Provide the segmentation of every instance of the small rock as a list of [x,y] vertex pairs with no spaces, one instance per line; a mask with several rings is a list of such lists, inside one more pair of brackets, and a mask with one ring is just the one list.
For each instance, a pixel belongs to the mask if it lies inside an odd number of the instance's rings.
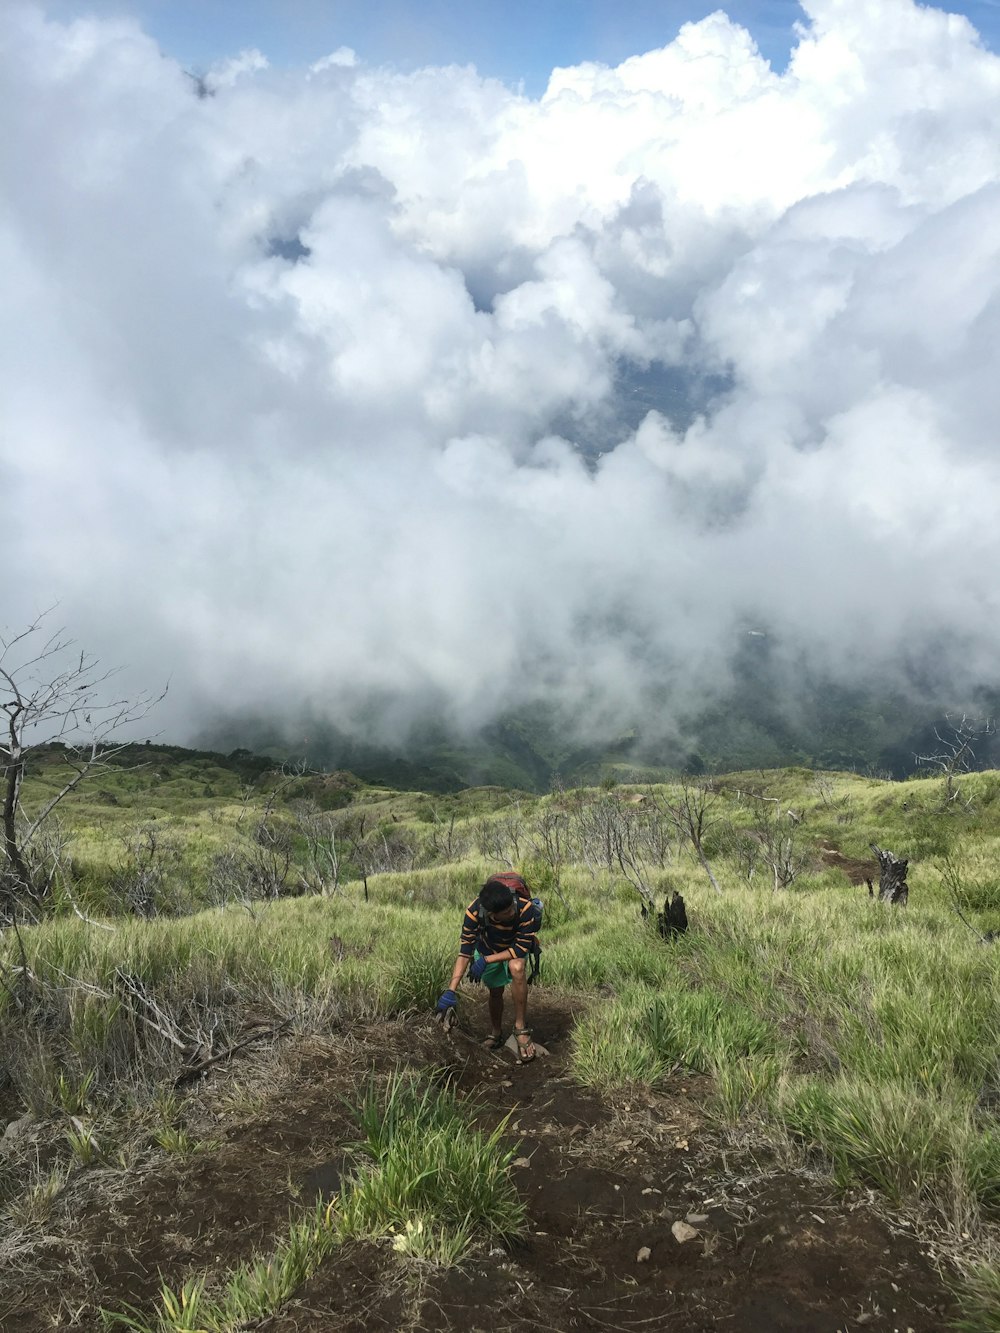
[[10,1122],[6,1125],[2,1137],[4,1141],[11,1142],[22,1134],[28,1129],[32,1122],[32,1117],[30,1113],[26,1113],[21,1117]]
[[691,1212],[686,1215],[686,1221],[692,1226],[699,1227],[705,1224],[709,1219],[709,1215],[705,1213],[697,1213]]
[[643,1246],[638,1251],[636,1257],[636,1263],[644,1263],[648,1262],[651,1256],[651,1249],[647,1246]]
[[[505,1048],[509,1050],[518,1057],[520,1064],[525,1062],[520,1062],[519,1047],[515,1037],[512,1034],[505,1043]],[[547,1057],[549,1054],[549,1050],[537,1040],[533,1040],[533,1044],[535,1048],[536,1056]]]
[[677,1242],[683,1244],[697,1237],[699,1233],[696,1229],[684,1221],[678,1220],[673,1223],[671,1229],[673,1235]]

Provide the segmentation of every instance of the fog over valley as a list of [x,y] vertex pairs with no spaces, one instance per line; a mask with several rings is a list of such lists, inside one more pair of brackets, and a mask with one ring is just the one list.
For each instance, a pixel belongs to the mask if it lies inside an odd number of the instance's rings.
[[730,689],[761,641],[777,678],[951,699],[997,680],[1000,471],[995,429],[1000,416],[1000,65],[967,19],[903,0],[805,0],[797,44],[783,73],[759,55],[752,34],[719,11],[619,65],[557,68],[537,99],[461,65],[401,72],[342,46],[306,68],[271,67],[267,51],[245,50],[203,72],[184,69],[130,18],[53,21],[35,4],[6,3],[0,16],[0,88],[5,110],[0,221],[0,376],[5,624],[13,630],[56,601],[58,620],[136,688],[172,685],[154,726],[189,741],[232,715],[315,720],[394,744],[424,714],[468,732],[516,710],[554,703],[584,739],[610,738],[637,723],[669,733]]

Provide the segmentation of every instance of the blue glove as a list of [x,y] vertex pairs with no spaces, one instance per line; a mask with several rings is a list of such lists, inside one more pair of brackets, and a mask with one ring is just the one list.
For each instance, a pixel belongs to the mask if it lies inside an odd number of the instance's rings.
[[440,997],[436,1006],[438,1014],[444,1016],[450,1009],[454,1009],[457,1005],[457,996],[453,990],[447,989]]
[[485,958],[481,955],[476,957],[470,966],[467,975],[470,982],[477,984],[481,982],[484,973],[488,965]]

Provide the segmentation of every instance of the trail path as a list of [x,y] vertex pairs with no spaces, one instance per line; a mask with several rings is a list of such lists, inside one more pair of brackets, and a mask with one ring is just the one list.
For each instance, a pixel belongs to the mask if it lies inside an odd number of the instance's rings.
[[[705,1121],[706,1080],[676,1073],[660,1093],[604,1098],[573,1085],[565,1071],[572,1014],[564,1000],[544,990],[533,997],[533,1031],[552,1053],[525,1067],[477,1045],[485,1030],[485,1006],[475,998],[463,1005],[468,1038],[444,1038],[429,1019],[390,1023],[325,1038],[292,1038],[250,1079],[248,1068],[214,1072],[192,1096],[205,1127],[220,1142],[187,1157],[156,1156],[142,1172],[87,1171],[68,1195],[66,1216],[24,1259],[21,1271],[0,1278],[0,1330],[5,1333],[98,1329],[96,1303],[118,1309],[127,1301],[151,1309],[162,1278],[176,1285],[194,1270],[230,1268],[257,1250],[268,1250],[287,1224],[289,1210],[336,1191],[346,1164],[345,1145],[356,1136],[343,1099],[355,1096],[367,1070],[387,1071],[402,1063],[443,1072],[457,1090],[480,1100],[484,1127],[511,1113],[511,1131],[523,1144],[515,1171],[529,1211],[528,1234],[511,1252],[498,1250],[447,1272],[402,1262],[385,1246],[353,1244],[337,1252],[263,1328],[272,1333],[474,1330],[716,1333],[944,1333],[952,1306],[936,1269],[906,1229],[888,1226],[867,1204],[764,1154],[724,1147]],[[679,1241],[674,1224],[686,1224],[690,1237]]]

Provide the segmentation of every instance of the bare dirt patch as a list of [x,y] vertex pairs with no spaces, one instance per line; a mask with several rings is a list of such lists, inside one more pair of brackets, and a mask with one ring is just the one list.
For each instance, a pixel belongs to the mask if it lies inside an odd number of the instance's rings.
[[[468,1033],[445,1039],[425,1017],[323,1038],[293,1038],[258,1070],[257,1096],[240,1107],[226,1092],[247,1070],[216,1070],[188,1097],[187,1114],[217,1145],[188,1156],[156,1155],[132,1172],[90,1169],[70,1182],[60,1211],[14,1271],[0,1277],[0,1329],[7,1333],[41,1333],[41,1329],[96,1330],[99,1306],[152,1305],[162,1279],[175,1285],[206,1268],[228,1269],[273,1244],[286,1228],[290,1212],[336,1192],[348,1161],[345,1148],[356,1135],[346,1107],[369,1071],[385,1072],[402,1064],[430,1070],[479,1105],[484,1127],[509,1114],[521,1151],[515,1175],[529,1212],[528,1232],[515,1247],[475,1255],[459,1268],[442,1271],[397,1257],[387,1245],[350,1245],[338,1250],[265,1327],[278,1333],[389,1329],[578,1330],[739,1330],[743,1333],[834,1333],[858,1330],[940,1333],[952,1309],[942,1279],[915,1239],[882,1220],[863,1202],[763,1155],[729,1150],[704,1122],[705,1080],[677,1074],[661,1092],[603,1097],[574,1085],[565,1072],[572,1012],[566,1001],[543,990],[533,1003],[534,1033],[553,1053],[521,1068],[512,1056],[484,1051],[485,1005],[465,1005]],[[682,1242],[674,1229],[680,1221],[694,1234]]]

